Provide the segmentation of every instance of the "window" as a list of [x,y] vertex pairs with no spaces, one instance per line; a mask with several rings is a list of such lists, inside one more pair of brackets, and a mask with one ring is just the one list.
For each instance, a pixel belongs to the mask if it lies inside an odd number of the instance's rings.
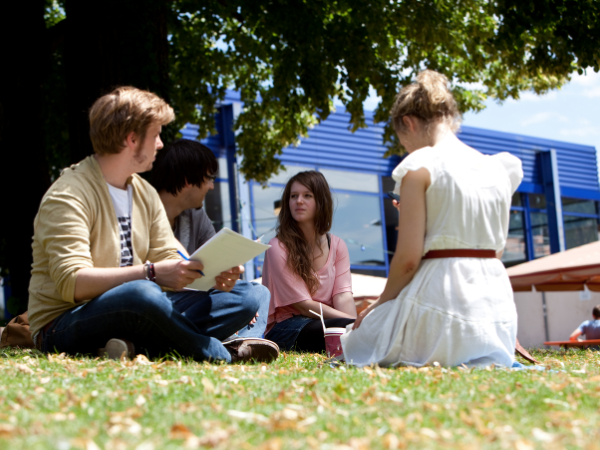
[[342,171],[318,168],[319,170],[325,177],[332,190],[337,189],[343,190],[358,191],[373,193],[379,193],[379,184],[377,175],[354,172]]
[[502,257],[502,262],[508,267],[527,261],[526,244],[526,236],[524,222],[524,211],[515,210],[511,210],[510,215],[508,236],[505,248]]
[[230,204],[229,185],[226,181],[224,182],[215,182],[213,190],[208,192],[205,199],[204,207],[208,216],[211,220],[215,229],[217,232],[224,227],[232,229]]
[[598,241],[598,216],[596,202],[592,200],[569,198],[562,198],[565,239],[565,245],[567,249],[576,247],[593,242]]
[[332,233],[343,239],[348,247],[351,265],[368,266],[385,266],[383,246],[381,214],[379,196],[343,193],[334,193],[334,215]]
[[390,191],[395,191],[396,182],[390,177],[382,177],[382,183],[385,223],[385,232],[389,257],[391,259],[392,255],[395,253],[398,235],[398,231],[399,215],[398,210],[394,207],[392,199],[386,193]]
[[534,258],[537,258],[549,255],[551,253],[550,248],[550,240],[548,222],[548,217],[546,212],[530,212],[531,228],[531,232],[534,256]]

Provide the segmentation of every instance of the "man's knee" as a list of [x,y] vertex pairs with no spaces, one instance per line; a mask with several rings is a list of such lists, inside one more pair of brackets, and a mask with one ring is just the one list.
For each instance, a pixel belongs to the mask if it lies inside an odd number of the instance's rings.
[[152,311],[169,313],[172,308],[172,304],[157,284],[146,280],[137,280],[135,281],[127,282],[115,289],[114,293],[114,297],[121,303],[123,308],[135,312],[148,312]]
[[270,292],[265,286],[247,281],[239,281],[236,285],[236,290],[241,299],[241,303],[248,312],[253,315],[263,306],[268,304],[270,300]]

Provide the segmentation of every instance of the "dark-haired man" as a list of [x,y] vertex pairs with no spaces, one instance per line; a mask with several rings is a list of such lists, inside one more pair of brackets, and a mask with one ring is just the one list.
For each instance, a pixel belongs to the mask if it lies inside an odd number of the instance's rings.
[[116,358],[124,354],[132,357],[134,349],[154,356],[172,351],[197,360],[223,360],[228,362],[250,359],[271,360],[278,355],[278,348],[265,340],[238,340],[225,345],[221,341],[248,323],[269,294],[266,289],[249,291],[238,280],[244,268],[238,267],[222,273],[215,279],[217,290],[207,293],[181,290],[201,275],[202,264],[196,261],[185,261],[177,254],[176,243],[162,204],[155,190],[137,174],[151,169],[157,152],[163,145],[160,137],[161,127],[174,119],[173,109],[155,94],[130,87],[120,87],[98,99],[89,111],[90,135],[95,153],[65,170],[43,197],[34,225],[32,274],[29,290],[29,323],[36,347],[42,352],[91,353],[102,347],[102,353]]
[[[152,172],[152,183],[156,189],[165,208],[169,222],[181,246],[190,254],[215,235],[215,230],[203,207],[204,201],[208,191],[214,189],[214,182],[218,169],[218,162],[211,150],[199,142],[185,139],[181,139],[159,151]],[[269,302],[269,297],[264,297],[255,317],[249,324],[238,331],[237,336],[243,338],[261,338],[264,333],[268,316]],[[257,283],[240,282],[238,288],[250,293],[263,287]],[[181,303],[175,302],[175,307],[179,307]]]
[[218,169],[218,161],[211,150],[199,142],[185,139],[181,139],[161,150],[158,154],[152,172],[152,183],[157,191],[166,211],[168,219],[176,237],[190,255],[215,234],[214,228],[203,207],[205,198],[209,190],[214,189],[214,182]]
[[574,330],[570,336],[570,340],[577,340],[580,335],[585,335],[586,340],[600,339],[600,305],[596,305],[593,309],[592,314],[594,320],[589,320],[585,321],[575,330]]

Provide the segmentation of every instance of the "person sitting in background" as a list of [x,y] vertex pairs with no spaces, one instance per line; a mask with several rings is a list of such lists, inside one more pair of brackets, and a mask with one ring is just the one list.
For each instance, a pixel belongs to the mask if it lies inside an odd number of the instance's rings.
[[579,336],[585,335],[586,340],[600,339],[600,305],[596,305],[592,310],[593,320],[587,320],[582,323],[577,329],[572,332],[570,336],[570,340],[574,341],[578,339]]
[[354,322],[357,314],[352,293],[349,255],[346,245],[340,238],[329,233],[333,217],[333,199],[327,182],[321,173],[314,171],[299,172],[289,180],[283,192],[276,237],[269,242],[271,248],[266,251],[262,281],[271,293],[266,337],[275,342],[283,349],[312,352],[325,352],[324,334],[321,322],[310,310],[319,313],[321,305],[326,327],[343,327]]
[[215,234],[215,230],[203,206],[207,193],[214,188],[214,181],[219,168],[217,160],[213,153],[210,149],[199,142],[185,139],[180,139],[167,146],[157,154],[152,173],[152,184],[158,193],[167,214],[168,219],[175,236],[189,255],[194,252]]
[[[169,223],[172,229],[180,251],[189,256],[216,234],[210,218],[203,207],[205,198],[208,192],[214,189],[214,181],[219,168],[217,159],[211,150],[199,142],[186,139],[180,139],[162,149],[157,155],[152,169],[152,184],[155,188],[165,209]],[[266,327],[269,304],[269,296],[256,295],[260,300],[258,311],[250,323],[233,335],[224,341],[234,338],[262,338]],[[237,288],[246,290],[249,295],[264,288],[257,283],[238,281]],[[182,306],[175,302],[175,307]]]

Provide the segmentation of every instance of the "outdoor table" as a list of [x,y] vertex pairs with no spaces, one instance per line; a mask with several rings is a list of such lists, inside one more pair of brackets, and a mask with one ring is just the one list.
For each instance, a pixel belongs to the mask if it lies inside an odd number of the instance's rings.
[[600,345],[600,339],[594,339],[592,340],[585,340],[579,341],[575,340],[559,341],[552,341],[544,342],[545,345],[554,346],[561,346],[565,348],[573,347],[577,347],[584,348],[595,345]]

